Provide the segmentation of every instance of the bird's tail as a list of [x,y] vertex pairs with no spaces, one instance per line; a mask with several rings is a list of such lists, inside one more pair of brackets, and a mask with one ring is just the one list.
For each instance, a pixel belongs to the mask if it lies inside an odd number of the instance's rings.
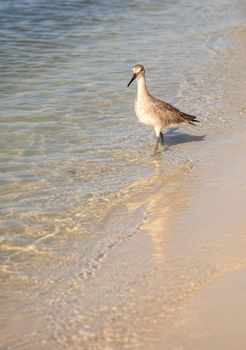
[[185,121],[192,125],[197,125],[193,123],[196,123],[201,122],[195,118],[198,118],[195,116],[184,113],[182,113],[182,117],[186,120]]

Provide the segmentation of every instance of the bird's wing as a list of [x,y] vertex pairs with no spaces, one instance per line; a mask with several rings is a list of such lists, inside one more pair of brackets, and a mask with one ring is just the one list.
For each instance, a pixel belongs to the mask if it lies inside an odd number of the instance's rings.
[[198,122],[198,120],[196,120],[196,117],[182,112],[178,109],[170,104],[155,98],[151,96],[154,107],[156,111],[161,117],[161,118],[165,124],[173,124],[186,122],[187,123]]
[[184,119],[182,113],[176,108],[170,104],[155,98],[152,99],[152,100],[154,108],[156,112],[157,115],[158,113],[165,124],[172,124],[184,122]]

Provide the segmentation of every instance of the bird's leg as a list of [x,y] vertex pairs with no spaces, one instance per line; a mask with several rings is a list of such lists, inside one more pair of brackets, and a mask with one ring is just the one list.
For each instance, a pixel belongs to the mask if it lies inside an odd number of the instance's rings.
[[157,137],[157,141],[155,149],[156,152],[158,150],[159,138],[160,137]]
[[164,137],[162,132],[160,132],[160,134],[157,138],[157,143],[156,144],[155,151],[159,150],[158,149],[159,142],[161,145],[164,145]]
[[159,138],[162,145],[164,145],[164,136],[162,132],[160,132],[160,134]]
[[156,138],[157,136],[157,141],[155,149],[156,152],[158,150],[158,146],[160,142],[163,146],[164,144],[164,138],[163,134],[160,129],[159,125],[158,124],[155,128]]

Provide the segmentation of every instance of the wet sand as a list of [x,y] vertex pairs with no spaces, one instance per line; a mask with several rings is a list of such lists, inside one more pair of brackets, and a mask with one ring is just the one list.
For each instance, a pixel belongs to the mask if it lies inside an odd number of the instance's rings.
[[212,283],[207,287],[198,292],[189,302],[186,307],[185,314],[183,321],[185,334],[187,338],[184,348],[195,349],[237,349],[241,350],[245,349],[246,342],[245,327],[246,301],[245,293],[246,283],[246,269],[245,268],[236,270],[226,274]]
[[[179,342],[175,339],[174,344],[183,349],[245,349],[246,344],[245,325],[245,294],[246,240],[245,236],[246,230],[245,210],[246,206],[246,180],[245,176],[246,164],[246,155],[245,131],[234,130],[228,135],[222,135],[215,148],[211,149],[202,160],[202,165],[199,171],[198,179],[199,185],[188,201],[187,209],[181,215],[177,215],[170,223],[170,232],[172,236],[168,244],[185,246],[185,256],[194,256],[194,275],[202,265],[207,267],[193,286],[193,290],[183,305],[183,309],[180,314],[179,325],[175,337],[180,338]],[[175,236],[179,233],[179,237]]]

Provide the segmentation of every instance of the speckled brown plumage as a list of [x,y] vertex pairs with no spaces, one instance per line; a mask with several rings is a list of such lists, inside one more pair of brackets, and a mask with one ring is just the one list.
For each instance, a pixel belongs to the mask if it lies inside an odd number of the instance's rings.
[[161,130],[167,127],[174,126],[172,125],[185,123],[187,124],[196,125],[194,124],[200,121],[195,118],[197,117],[182,112],[173,106],[150,95],[147,88],[145,80],[145,68],[141,65],[136,65],[132,68],[134,73],[132,78],[128,85],[129,86],[133,80],[137,79],[138,87],[137,98],[135,102],[135,112],[140,122],[146,125],[151,126],[154,128],[157,138],[157,143],[156,148],[158,148],[159,141],[164,144],[164,138]]

